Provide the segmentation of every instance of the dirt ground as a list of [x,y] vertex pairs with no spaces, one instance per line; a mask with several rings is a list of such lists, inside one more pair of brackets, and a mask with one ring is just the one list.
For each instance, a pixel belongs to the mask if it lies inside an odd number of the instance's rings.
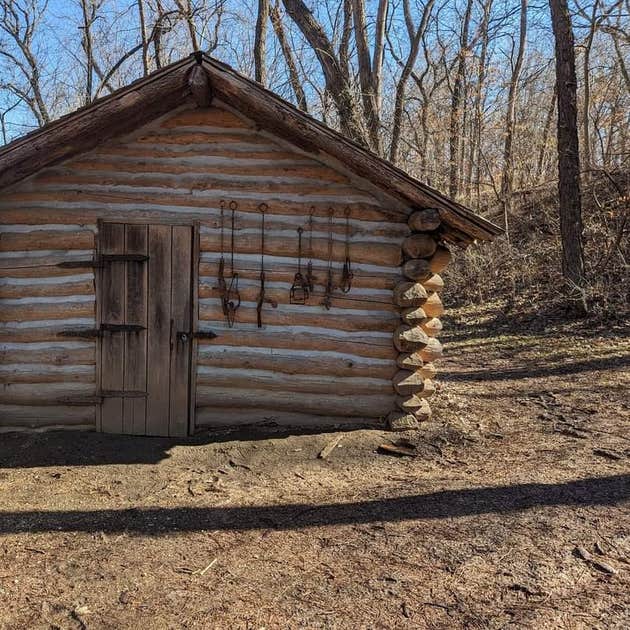
[[[375,429],[298,435],[271,427],[255,435],[217,434],[179,443],[158,439],[120,438],[94,434],[0,435],[0,627],[8,629],[69,628],[284,628],[630,628],[630,456],[629,339],[622,325],[605,333],[590,325],[549,321],[547,328],[536,327],[536,314],[521,320],[470,310],[452,312],[443,337],[447,348],[440,388],[433,400],[435,420],[404,436]],[[415,457],[395,457],[376,452],[378,445],[405,437],[415,446]],[[323,446],[340,434],[342,439],[327,460],[316,458]]]

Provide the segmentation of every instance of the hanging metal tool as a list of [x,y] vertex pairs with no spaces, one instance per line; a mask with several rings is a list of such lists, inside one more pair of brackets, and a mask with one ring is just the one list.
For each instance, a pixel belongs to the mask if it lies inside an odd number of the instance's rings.
[[234,270],[235,232],[235,213],[238,205],[235,201],[231,201],[229,205],[231,212],[231,246],[230,269],[230,279],[228,284],[225,277],[224,218],[225,201],[220,201],[221,215],[221,257],[219,261],[218,282],[218,287],[221,299],[223,313],[230,328],[233,327],[236,319],[236,312],[240,306],[241,300],[238,287],[239,283],[239,276]]
[[225,201],[221,199],[220,204],[220,246],[221,256],[219,260],[218,277],[218,284],[216,288],[218,289],[221,300],[222,308],[224,316],[227,318],[227,286],[225,278],[225,260],[224,237],[224,217]]
[[350,256],[350,224],[349,220],[350,214],[350,208],[347,206],[344,212],[346,224],[345,243],[345,259],[342,271],[340,286],[340,288],[343,293],[347,293],[351,290],[353,278]]
[[298,268],[291,287],[289,295],[291,304],[305,304],[309,297],[310,291],[306,280],[301,272],[302,248],[302,240],[303,228],[299,227],[297,230],[298,234]]
[[277,302],[265,298],[265,269],[264,265],[265,243],[265,214],[268,209],[268,205],[266,203],[262,203],[257,207],[261,213],[261,251],[260,274],[260,289],[257,304],[257,324],[258,328],[262,328],[262,309],[265,302],[269,303],[273,308],[277,308]]
[[328,262],[327,277],[324,298],[321,303],[328,311],[332,305],[332,295],[334,291],[333,272],[332,268],[333,246],[333,218],[334,212],[333,208],[329,208],[329,217],[328,226],[329,230],[328,239]]
[[314,291],[315,279],[313,272],[313,217],[315,210],[314,206],[312,206],[310,211],[309,220],[309,260],[307,264],[306,277],[305,275],[306,284],[311,295]]

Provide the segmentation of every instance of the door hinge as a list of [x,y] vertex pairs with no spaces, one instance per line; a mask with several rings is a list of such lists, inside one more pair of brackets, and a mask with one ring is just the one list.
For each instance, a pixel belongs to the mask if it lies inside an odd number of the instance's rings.
[[147,329],[144,326],[135,324],[119,324],[103,323],[99,329],[71,329],[60,331],[57,335],[67,337],[90,338],[95,338],[102,337],[105,332],[113,333],[128,332],[140,332]]
[[196,339],[214,339],[218,337],[218,336],[215,332],[209,331],[198,331],[191,333],[191,335],[190,336]]
[[58,398],[57,401],[62,404],[70,406],[89,406],[102,404],[102,400],[103,400],[101,395],[91,395],[82,396],[78,395],[76,396],[70,396]]
[[57,267],[64,268],[103,268],[106,264],[120,262],[146,262],[149,260],[149,256],[140,254],[103,254],[89,260],[78,260],[64,261],[57,264]]

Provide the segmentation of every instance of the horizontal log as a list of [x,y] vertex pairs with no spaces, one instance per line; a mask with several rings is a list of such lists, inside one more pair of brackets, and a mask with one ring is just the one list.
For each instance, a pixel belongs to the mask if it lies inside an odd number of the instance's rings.
[[414,352],[426,346],[429,341],[429,338],[419,326],[413,327],[403,324],[398,327],[394,333],[394,345],[399,352]]
[[441,224],[441,220],[439,212],[437,209],[426,208],[426,209],[417,210],[410,215],[408,222],[410,229],[416,232],[429,232],[437,229]]
[[430,406],[428,402],[425,398],[421,398],[415,395],[410,396],[400,396],[396,398],[396,405],[405,413],[410,413],[419,421],[424,421],[429,420],[432,414]]
[[[353,262],[395,267],[399,266],[402,258],[400,249],[398,245],[373,242],[362,242],[352,241],[349,247],[350,257]],[[265,239],[265,254],[271,256],[298,257],[298,239],[296,234],[291,237],[274,238],[266,234]],[[320,238],[313,238],[311,243],[303,237],[303,245],[302,254],[304,258],[312,258],[324,261],[328,259],[328,240]],[[255,234],[239,234],[235,241],[236,251],[240,254],[255,254],[261,252],[261,236],[259,232]],[[200,249],[203,252],[221,252],[220,234],[201,234]],[[346,256],[346,244],[339,240],[334,240],[332,248],[332,260],[339,263],[344,261]]]
[[93,383],[96,379],[94,365],[53,365],[45,363],[39,364],[21,363],[0,365],[0,383],[35,383],[58,382],[62,381],[67,382],[76,382]]
[[392,393],[391,380],[360,377],[344,377],[324,375],[310,375],[294,374],[290,375],[265,370],[220,368],[212,366],[200,365],[197,369],[197,384],[218,387],[245,389],[251,388],[257,390],[319,394],[328,394],[341,395],[352,392],[352,395],[374,394],[382,394],[387,395]]
[[452,257],[451,253],[449,249],[443,246],[439,246],[433,255],[430,259],[429,263],[429,267],[432,273],[437,274],[443,271],[446,267],[451,261]]
[[393,294],[393,303],[400,307],[410,307],[421,306],[427,298],[428,295],[426,290],[422,284],[411,282],[401,282],[394,287]]
[[[79,195],[72,186],[66,190],[47,190],[43,188],[26,192],[4,192],[0,203],[0,209],[15,211],[6,217],[6,222],[13,222],[24,214],[24,209],[47,208],[55,218],[54,210],[81,209],[87,221],[106,212],[105,217],[157,217],[166,213],[170,216],[175,214],[192,218],[207,216],[209,207],[218,210],[221,199],[234,199],[239,203],[238,212],[253,213],[259,217],[260,194],[247,193],[238,195],[236,190],[228,191],[218,189],[203,195],[191,193],[190,189],[178,191],[163,189],[159,193],[130,187],[106,188],[106,190],[83,189]],[[351,219],[374,222],[396,220],[392,213],[379,207],[376,201],[366,197],[360,201],[332,194],[320,195],[293,195],[276,193],[265,200],[269,205],[268,216],[279,214],[308,217],[311,212],[319,216],[327,217],[331,205],[348,207]],[[119,209],[114,212],[112,204],[119,204]],[[90,212],[96,210],[95,216]]]
[[3,231],[0,235],[0,252],[61,249],[66,250],[85,250],[94,248],[94,233],[89,230],[85,230],[74,232],[69,232],[54,230],[40,230],[38,231],[14,233]]
[[367,335],[362,333],[356,334],[345,332],[339,332],[329,329],[316,329],[306,330],[302,327],[287,327],[283,326],[275,329],[269,327],[259,330],[232,329],[212,327],[204,325],[204,329],[213,329],[219,336],[212,342],[203,340],[199,341],[199,348],[206,346],[211,349],[215,344],[219,344],[237,349],[247,349],[251,347],[264,347],[272,349],[284,349],[314,351],[330,351],[347,353],[367,358],[374,358],[395,360],[396,353],[391,343],[391,337],[386,334]]
[[225,128],[249,128],[250,126],[245,121],[226,109],[214,106],[201,109],[186,109],[171,116],[167,117],[160,123],[160,127],[164,129],[171,129],[183,126],[213,126]]
[[48,342],[60,341],[59,333],[70,328],[93,329],[96,325],[94,316],[86,318],[54,319],[45,320],[19,321],[8,322],[0,326],[0,343],[10,342],[15,343]]
[[[93,258],[94,254],[94,250],[28,250],[16,252],[0,252],[0,269],[11,270],[2,274],[14,276],[19,268],[32,267],[51,267],[63,263],[89,260]],[[77,269],[73,269],[75,274]]]
[[[395,306],[390,303],[391,293],[386,291],[378,292],[362,289],[353,285],[352,289],[347,295],[338,290],[332,297],[331,306],[340,309],[352,309],[362,311],[396,312]],[[285,283],[272,282],[266,275],[265,292],[266,298],[276,302],[280,307],[290,304],[290,289],[293,281]],[[259,278],[253,279],[245,279],[239,271],[239,291],[242,302],[256,302],[259,294]],[[201,300],[218,300],[222,297],[218,285],[218,279],[203,277],[200,282],[198,295]],[[319,281],[324,277],[315,275],[315,289],[309,296],[306,305],[319,306],[324,297],[324,289]]]
[[436,291],[428,294],[427,300],[423,304],[423,309],[428,317],[438,317],[444,313],[444,308],[439,295]]
[[[90,270],[82,270],[60,267],[56,265],[43,265],[40,260],[39,263],[32,266],[16,268],[9,272],[3,273],[0,283],[5,282],[10,285],[14,279],[30,280],[30,284],[39,283],[64,283],[69,278],[77,276],[90,276],[91,280],[94,281],[94,273]],[[88,255],[89,257],[94,253],[91,251]]]
[[323,375],[339,377],[360,377],[389,380],[397,370],[393,360],[368,358],[341,352],[307,350],[286,350],[260,347],[240,349],[227,346],[205,345],[199,347],[197,365],[246,370],[262,370],[291,375]]
[[360,396],[319,394],[303,394],[297,397],[295,392],[286,392],[249,389],[230,389],[222,387],[198,386],[196,390],[196,407],[219,407],[242,410],[263,408],[302,413],[317,414],[328,414],[332,416],[359,417],[369,419],[384,416],[391,410],[394,404],[394,395],[364,395]]
[[[54,297],[80,295],[95,295],[95,286],[93,280],[86,280],[54,283],[36,282],[32,283],[28,282],[24,282],[24,278],[4,278],[0,283],[0,299],[8,298],[41,297]],[[22,282],[14,282],[17,281],[22,280]]]
[[423,308],[419,307],[411,307],[402,311],[401,316],[402,320],[406,323],[412,326],[418,325],[425,321],[427,318],[426,314]]
[[422,391],[424,386],[424,379],[419,371],[412,372],[405,370],[401,370],[396,373],[392,380],[394,388],[398,395],[405,396],[410,396]]
[[253,172],[251,177],[244,176],[237,180],[226,179],[202,173],[187,177],[182,175],[156,174],[140,176],[119,171],[114,171],[104,174],[85,172],[73,173],[68,171],[58,172],[46,171],[31,183],[36,190],[46,190],[53,193],[70,189],[79,189],[91,192],[105,192],[118,189],[133,194],[153,194],[162,190],[172,195],[194,194],[198,196],[213,199],[224,196],[242,198],[257,194],[261,197],[274,196],[287,200],[302,195],[313,198],[324,197],[334,203],[339,203],[339,199],[347,198],[356,201],[368,201],[369,197],[357,189],[347,185],[337,183],[305,180],[289,181],[285,178],[257,178]]
[[431,235],[418,233],[417,234],[413,234],[404,239],[402,246],[403,253],[410,259],[431,257],[437,249],[437,242]]
[[422,284],[427,291],[440,292],[444,287],[444,282],[442,278],[437,274],[433,274],[429,279],[422,281]]
[[433,272],[430,268],[429,260],[420,258],[421,259],[411,259],[405,262],[402,268],[403,275],[408,279],[421,282],[430,278]]
[[[185,173],[215,175],[225,178],[229,177],[254,175],[258,177],[290,177],[348,184],[348,178],[344,175],[320,164],[298,160],[277,166],[271,165],[259,165],[255,167],[239,164],[189,163],[177,160],[177,151],[169,158],[159,158],[160,152],[156,154],[146,150],[147,155],[145,160],[141,155],[133,158],[133,161],[119,158],[113,159],[109,156],[86,158],[74,162],[68,167],[71,172],[102,172],[120,171],[145,174],[163,173],[173,175]],[[230,156],[225,144],[245,141],[243,135],[211,134],[200,134],[204,144],[214,144],[213,148],[201,154],[217,155],[217,148],[220,155]],[[247,139],[247,145],[238,147],[239,151],[233,150],[231,155],[237,157],[245,152],[254,157],[263,152],[256,142]],[[186,134],[175,137],[168,136],[169,143],[181,143],[189,146],[192,134]],[[280,159],[291,159],[291,154],[280,154]],[[267,149],[266,155],[274,155],[272,150]],[[263,145],[263,149],[269,145]]]
[[[268,304],[264,304],[262,315],[263,325],[279,326],[286,325],[318,327],[343,331],[393,331],[399,322],[399,318],[396,313],[379,312],[365,312],[348,308],[327,311],[322,307],[316,305],[290,305],[281,305],[275,308]],[[256,304],[252,302],[242,303],[236,314],[235,329],[241,324],[257,324]],[[200,304],[199,311],[200,319],[207,322],[221,322],[225,320],[220,303],[216,301],[213,305]]]
[[0,322],[21,322],[33,320],[43,320],[45,319],[56,320],[94,316],[95,312],[95,303],[93,299],[89,301],[81,302],[64,301],[66,302],[25,303],[16,305],[0,304]]
[[52,382],[50,383],[22,383],[0,384],[0,404],[11,405],[34,405],[38,406],[59,405],[62,398],[95,396],[96,392],[96,385],[92,383],[60,382]]
[[[329,427],[344,428],[363,425],[362,418],[356,418],[340,416],[333,416],[324,413],[320,415],[271,409],[251,409],[237,410],[233,408],[200,407],[196,411],[195,427],[199,432],[205,429],[230,428],[240,425],[260,425],[264,426],[275,425],[290,427],[329,428]],[[372,418],[364,418],[367,422],[376,423],[378,419]]]
[[64,344],[46,343],[38,344],[0,343],[0,370],[2,365],[23,363],[34,364],[72,365],[93,365],[95,361],[96,343],[68,342]]
[[10,405],[0,404],[0,427],[19,427],[23,426],[36,428],[52,425],[62,425],[95,424],[95,407],[67,406],[60,405],[56,406],[40,406]]

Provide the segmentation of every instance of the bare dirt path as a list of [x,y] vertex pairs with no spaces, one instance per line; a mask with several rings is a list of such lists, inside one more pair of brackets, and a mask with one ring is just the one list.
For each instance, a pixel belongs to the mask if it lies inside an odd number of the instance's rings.
[[[348,431],[326,461],[316,456],[335,434],[287,435],[272,429],[254,439],[225,434],[183,443],[88,434],[2,435],[0,441],[0,628],[20,628],[630,628],[630,449],[628,380],[630,345],[621,328],[605,335],[564,322],[537,330],[531,321],[501,321],[496,314],[454,312],[453,317],[469,323],[464,329],[451,322],[444,337],[448,350],[441,387],[434,401],[437,420],[406,436],[416,447],[414,458],[397,458],[375,452],[379,444],[401,437],[378,430]],[[588,561],[575,554],[577,545],[592,555]]]

